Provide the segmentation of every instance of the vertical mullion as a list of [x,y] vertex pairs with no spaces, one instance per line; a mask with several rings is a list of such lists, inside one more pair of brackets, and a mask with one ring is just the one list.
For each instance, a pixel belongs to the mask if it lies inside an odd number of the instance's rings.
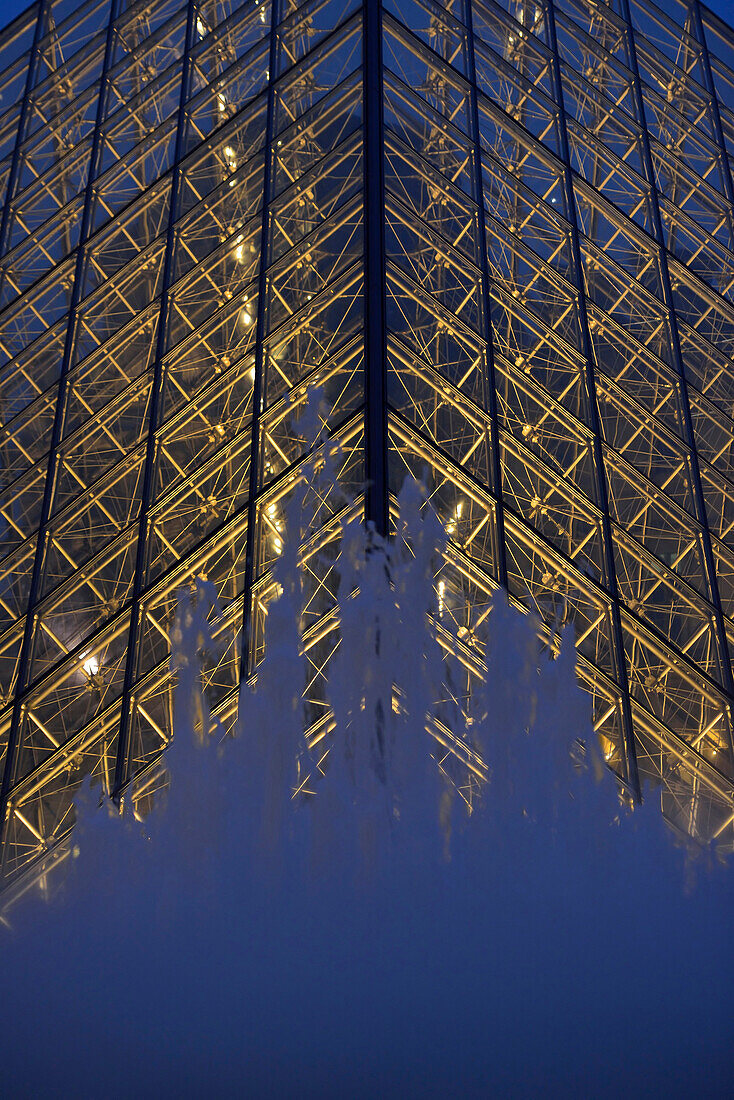
[[[734,187],[719,108],[717,95],[711,67],[707,42],[702,20],[699,0],[692,0],[692,13],[696,34],[701,50],[702,67],[707,91],[710,97],[713,127],[720,152],[722,181],[728,202],[734,207]],[[730,211],[730,221],[734,212]]]
[[260,425],[264,391],[264,345],[267,317],[268,259],[270,252],[270,208],[275,117],[275,84],[277,72],[278,46],[277,30],[279,22],[280,0],[271,0],[268,82],[264,152],[263,194],[258,281],[257,316],[255,342],[255,376],[253,385],[252,428],[244,578],[243,609],[240,662],[240,675],[243,682],[252,672],[252,624],[255,575],[255,562],[257,551],[257,514],[260,485]]
[[563,163],[564,185],[574,273],[578,298],[579,318],[584,357],[590,426],[593,436],[593,452],[604,547],[605,580],[609,594],[617,679],[621,694],[623,728],[622,729],[625,773],[624,778],[629,793],[636,801],[641,799],[621,617],[619,595],[613,549],[613,540],[599,414],[597,404],[593,346],[590,333],[580,243],[580,237],[575,203],[573,177],[558,44],[555,23],[554,0],[547,0],[546,7],[549,39],[557,100],[560,151]]
[[138,536],[133,584],[131,614],[122,694],[120,724],[112,794],[118,803],[130,778],[128,773],[130,734],[137,654],[146,566],[149,523],[158,454],[157,432],[163,389],[163,360],[166,351],[167,327],[171,290],[174,279],[174,260],[178,198],[181,187],[186,125],[186,106],[195,27],[196,5],[194,0],[188,0],[180,95],[175,143],[159,313],[150,402],[148,430],[142,487]]
[[689,454],[692,495],[701,532],[701,542],[718,644],[723,685],[729,699],[726,715],[730,763],[734,766],[734,744],[732,740],[731,707],[734,696],[734,682],[728,650],[724,618],[718,585],[714,555],[699,467],[685,371],[682,354],[668,261],[668,251],[664,243],[665,239],[649,139],[645,123],[644,101],[628,0],[621,0],[621,11],[627,25],[626,29],[636,104],[640,119],[642,154],[646,177],[649,185],[651,212],[658,251],[664,305],[668,320],[674,365],[677,374],[684,425]]
[[384,118],[382,56],[382,0],[364,0],[363,18],[363,136],[364,238],[364,370],[365,400],[365,520],[380,536],[387,536],[389,529],[388,440],[385,304],[386,287],[385,258]]
[[[86,256],[86,246],[90,231],[93,194],[98,165],[108,77],[113,47],[114,29],[119,0],[111,0],[92,147],[84,196],[84,202],[62,361],[60,369],[48,463],[27,606],[25,626],[19,659],[17,682],[0,794],[0,840],[4,832],[8,800],[15,778],[20,729],[24,708],[24,695],[28,687],[37,607],[40,597],[40,587],[57,479],[60,448],[65,418],[68,384]],[[8,196],[3,217],[4,221],[11,201]]]
[[502,474],[497,405],[497,395],[493,337],[494,333],[491,310],[491,281],[489,269],[483,182],[483,173],[480,140],[478,100],[474,43],[472,0],[466,1],[467,71],[470,89],[470,103],[475,181],[475,198],[477,205],[477,226],[479,238],[482,298],[484,319],[484,335],[486,343],[486,371],[483,379],[486,409],[490,419],[491,490],[495,498],[496,571],[499,582],[504,588],[508,588],[502,486]]
[[[27,76],[20,108],[18,123],[3,207],[0,219],[0,258],[5,255],[10,224],[10,212],[20,169],[20,152],[24,139],[31,96],[40,59],[40,45],[45,32],[48,11],[52,0],[40,0],[33,41],[30,50]],[[0,294],[4,286],[5,276],[5,265],[0,266]]]

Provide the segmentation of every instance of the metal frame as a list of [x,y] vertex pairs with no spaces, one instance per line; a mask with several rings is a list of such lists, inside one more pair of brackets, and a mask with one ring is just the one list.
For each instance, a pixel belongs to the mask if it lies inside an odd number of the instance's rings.
[[[626,798],[655,797],[673,827],[701,841],[734,847],[731,654],[734,635],[734,33],[696,0],[679,0],[675,18],[648,0],[441,1],[333,0],[164,0],[159,4],[43,0],[0,35],[0,184],[5,188],[0,223],[0,783],[3,877],[17,889],[56,862],[73,824],[73,794],[90,771],[113,798],[128,792],[142,817],[166,778],[160,758],[173,729],[168,633],[179,587],[205,572],[221,596],[205,677],[214,715],[233,726],[240,678],[254,674],[262,656],[268,605],[277,592],[273,569],[287,538],[299,541],[307,735],[326,755],[332,726],[327,687],[330,662],[339,643],[338,556],[343,520],[359,513],[382,536],[394,531],[396,495],[406,472],[422,478],[450,539],[438,577],[437,634],[452,663],[454,701],[469,709],[497,585],[537,619],[546,649],[555,652],[563,625],[575,625],[579,672],[606,758]],[[470,805],[487,778],[484,760],[439,720],[431,730],[446,777]],[[298,413],[318,385],[325,431],[316,441],[299,434]],[[304,500],[298,530],[285,530],[286,505],[296,489]]]

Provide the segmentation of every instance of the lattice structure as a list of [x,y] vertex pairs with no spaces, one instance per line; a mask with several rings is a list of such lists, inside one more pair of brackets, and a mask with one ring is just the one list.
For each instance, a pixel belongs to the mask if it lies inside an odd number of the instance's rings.
[[[732,734],[734,602],[734,33],[694,0],[561,0],[244,0],[39,0],[0,36],[0,479],[0,743],[2,875],[11,881],[58,858],[72,824],[74,791],[90,771],[112,796],[130,788],[142,814],[161,782],[160,758],[172,728],[168,635],[177,589],[197,572],[215,582],[222,608],[207,676],[212,705],[227,726],[233,721],[240,675],[252,673],[261,653],[274,564],[287,537],[301,541],[309,736],[329,745],[326,677],[338,640],[337,561],[342,521],[353,510],[389,532],[394,498],[407,471],[424,478],[451,545],[437,580],[439,637],[454,659],[459,692],[484,672],[477,640],[498,584],[542,619],[549,646],[560,623],[575,622],[579,665],[608,762],[631,799],[645,782],[672,824],[693,837],[733,846]],[[311,444],[296,430],[299,409],[317,384],[323,390],[334,475],[325,483]],[[485,767],[470,747],[437,726],[447,772],[470,801]],[[306,460],[312,473],[299,532],[284,531],[284,505]]]

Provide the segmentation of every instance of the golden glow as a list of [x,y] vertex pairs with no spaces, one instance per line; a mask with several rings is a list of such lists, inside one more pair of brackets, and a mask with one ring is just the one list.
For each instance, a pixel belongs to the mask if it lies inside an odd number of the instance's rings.
[[[666,188],[659,200],[665,238],[657,244],[629,74],[616,65],[621,21],[602,4],[565,5],[563,82],[571,105],[572,195],[560,156],[559,117],[545,15],[536,2],[485,4],[476,26],[477,101],[468,92],[463,7],[414,3],[409,27],[394,3],[384,21],[385,93],[392,119],[384,134],[386,332],[390,490],[394,497],[408,471],[421,479],[450,540],[435,589],[441,644],[456,649],[458,695],[471,695],[494,588],[501,574],[551,649],[561,623],[573,623],[583,682],[608,764],[623,772],[625,719],[630,712],[643,777],[681,831],[734,844],[726,644],[734,652],[734,291],[729,208],[693,39],[673,41],[661,16],[647,45],[636,33],[656,169]],[[0,664],[2,698],[12,694],[34,566],[41,473],[49,468],[49,417],[58,399],[70,427],[56,453],[61,504],[43,526],[44,574],[22,704],[28,716],[12,799],[7,866],[14,875],[63,832],[78,776],[95,769],[113,786],[125,669],[134,670],[129,766],[150,795],[161,748],[170,741],[171,677],[166,648],[178,589],[198,571],[214,577],[222,604],[221,654],[213,659],[217,717],[234,718],[243,609],[253,605],[252,662],[260,660],[273,564],[289,546],[283,504],[307,453],[293,423],[310,387],[322,386],[338,491],[308,486],[298,552],[307,572],[310,679],[303,696],[314,740],[330,736],[325,684],[339,633],[338,551],[342,518],[362,511],[365,475],[363,86],[359,10],[323,37],[312,5],[282,5],[277,88],[267,96],[269,6],[212,2],[196,14],[183,163],[167,171],[178,106],[170,40],[159,37],[153,4],[135,16],[135,36],[115,60],[115,81],[131,92],[104,130],[110,156],[92,190],[94,234],[82,244],[88,277],[75,318],[67,388],[53,394],[51,367],[63,359],[73,262],[88,178],[74,151],[88,147],[91,109],[84,74],[101,68],[108,6],[98,4],[100,26],[83,44],[61,25],[40,42],[44,86],[43,131],[24,144],[3,276],[1,422],[4,426],[2,519],[6,656]],[[446,748],[441,767],[470,802],[483,766],[445,730],[431,731]],[[660,272],[665,262],[680,306],[681,379]],[[136,567],[142,485],[150,484],[143,573]],[[162,370],[163,396],[149,449],[152,385]],[[141,615],[137,654],[127,654],[133,605]],[[570,209],[577,213],[581,259],[572,263]],[[275,109],[273,149],[263,149],[269,99]],[[254,591],[244,594],[247,550],[255,564]],[[478,240],[478,195],[484,203],[487,240]],[[255,361],[261,364],[259,410],[254,410]],[[170,296],[160,295],[165,270],[174,272]],[[712,563],[723,581],[713,602]]]
[[92,655],[82,660],[82,670],[87,676],[91,678],[97,675],[100,667],[99,662],[96,656]]

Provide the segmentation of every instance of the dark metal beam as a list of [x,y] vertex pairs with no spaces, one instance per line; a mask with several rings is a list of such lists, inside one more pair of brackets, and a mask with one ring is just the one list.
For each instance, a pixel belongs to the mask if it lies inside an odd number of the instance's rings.
[[701,530],[701,544],[718,651],[722,685],[729,698],[727,735],[730,768],[734,769],[734,741],[732,737],[732,705],[734,701],[734,679],[729,658],[725,624],[718,584],[717,573],[699,465],[684,361],[682,352],[663,224],[658,197],[656,178],[646,121],[645,108],[630,9],[628,0],[620,0],[621,13],[627,24],[628,45],[635,100],[640,122],[642,159],[649,188],[652,223],[657,244],[664,306],[670,334],[673,365],[678,377],[683,424],[689,455],[691,490],[696,518]]
[[502,475],[497,405],[497,391],[494,358],[494,335],[491,306],[491,280],[489,268],[483,182],[473,23],[471,0],[466,3],[467,73],[470,89],[470,103],[475,183],[475,200],[477,204],[477,225],[479,240],[483,321],[486,350],[486,369],[483,380],[486,409],[490,420],[491,491],[495,501],[496,546],[495,551],[497,559],[495,565],[497,579],[504,588],[508,588],[504,526],[504,514],[502,490]]
[[255,353],[255,370],[252,405],[252,435],[250,455],[248,521],[246,534],[243,618],[240,659],[240,679],[245,680],[252,671],[252,645],[253,593],[256,577],[258,502],[261,483],[260,458],[260,422],[263,402],[266,366],[264,344],[267,321],[267,310],[270,202],[272,186],[273,148],[275,125],[275,84],[277,79],[278,45],[277,29],[280,17],[280,0],[271,0],[268,83],[264,151],[263,203],[261,225]]
[[385,311],[385,216],[382,45],[382,0],[365,0],[363,37],[364,217],[365,284],[364,289],[365,469],[366,492],[365,520],[381,537],[388,534],[389,520],[387,381]]
[[129,770],[130,739],[133,704],[132,694],[136,677],[138,642],[143,612],[142,599],[144,590],[151,508],[158,456],[157,431],[160,416],[164,378],[163,361],[166,350],[168,318],[172,285],[175,279],[175,248],[178,201],[182,183],[182,160],[185,154],[186,106],[190,80],[191,54],[194,42],[197,9],[194,0],[189,0],[187,14],[179,101],[160,304],[148,421],[148,431],[143,476],[138,536],[133,584],[131,615],[121,706],[121,717],[112,793],[118,803],[130,779]]
[[[18,674],[5,763],[0,790],[0,843],[5,831],[9,796],[15,781],[26,692],[30,681],[37,604],[40,598],[44,562],[50,533],[49,528],[57,481],[67,401],[68,381],[76,332],[79,303],[81,299],[87,242],[91,233],[94,184],[99,166],[107,85],[114,47],[114,25],[121,0],[111,0],[89,166],[84,196],[84,202],[62,361],[60,369],[48,463],[23,637],[18,667]],[[3,224],[7,223],[10,201],[8,197],[3,214]],[[27,86],[24,109],[29,101],[31,91]],[[28,84],[35,62],[32,57]]]
[[580,332],[585,365],[585,374],[590,428],[592,432],[596,483],[603,539],[605,584],[608,592],[616,679],[620,692],[624,770],[623,778],[630,796],[636,801],[641,801],[641,794],[627,674],[627,668],[619,602],[620,598],[613,549],[613,541],[600,421],[597,403],[594,352],[589,323],[571,159],[553,0],[547,0],[548,42],[551,54],[558,113],[559,149],[563,164],[566,213],[570,228],[570,238],[574,280],[577,288]]
[[[40,45],[45,33],[51,4],[51,0],[40,0],[23,95],[19,108],[19,117],[2,211],[0,218],[0,257],[4,256],[7,249],[10,220],[10,213],[20,171],[20,153],[25,134],[31,100],[31,95],[36,79],[40,57]],[[0,293],[2,290],[5,277],[5,265],[0,268]]]

